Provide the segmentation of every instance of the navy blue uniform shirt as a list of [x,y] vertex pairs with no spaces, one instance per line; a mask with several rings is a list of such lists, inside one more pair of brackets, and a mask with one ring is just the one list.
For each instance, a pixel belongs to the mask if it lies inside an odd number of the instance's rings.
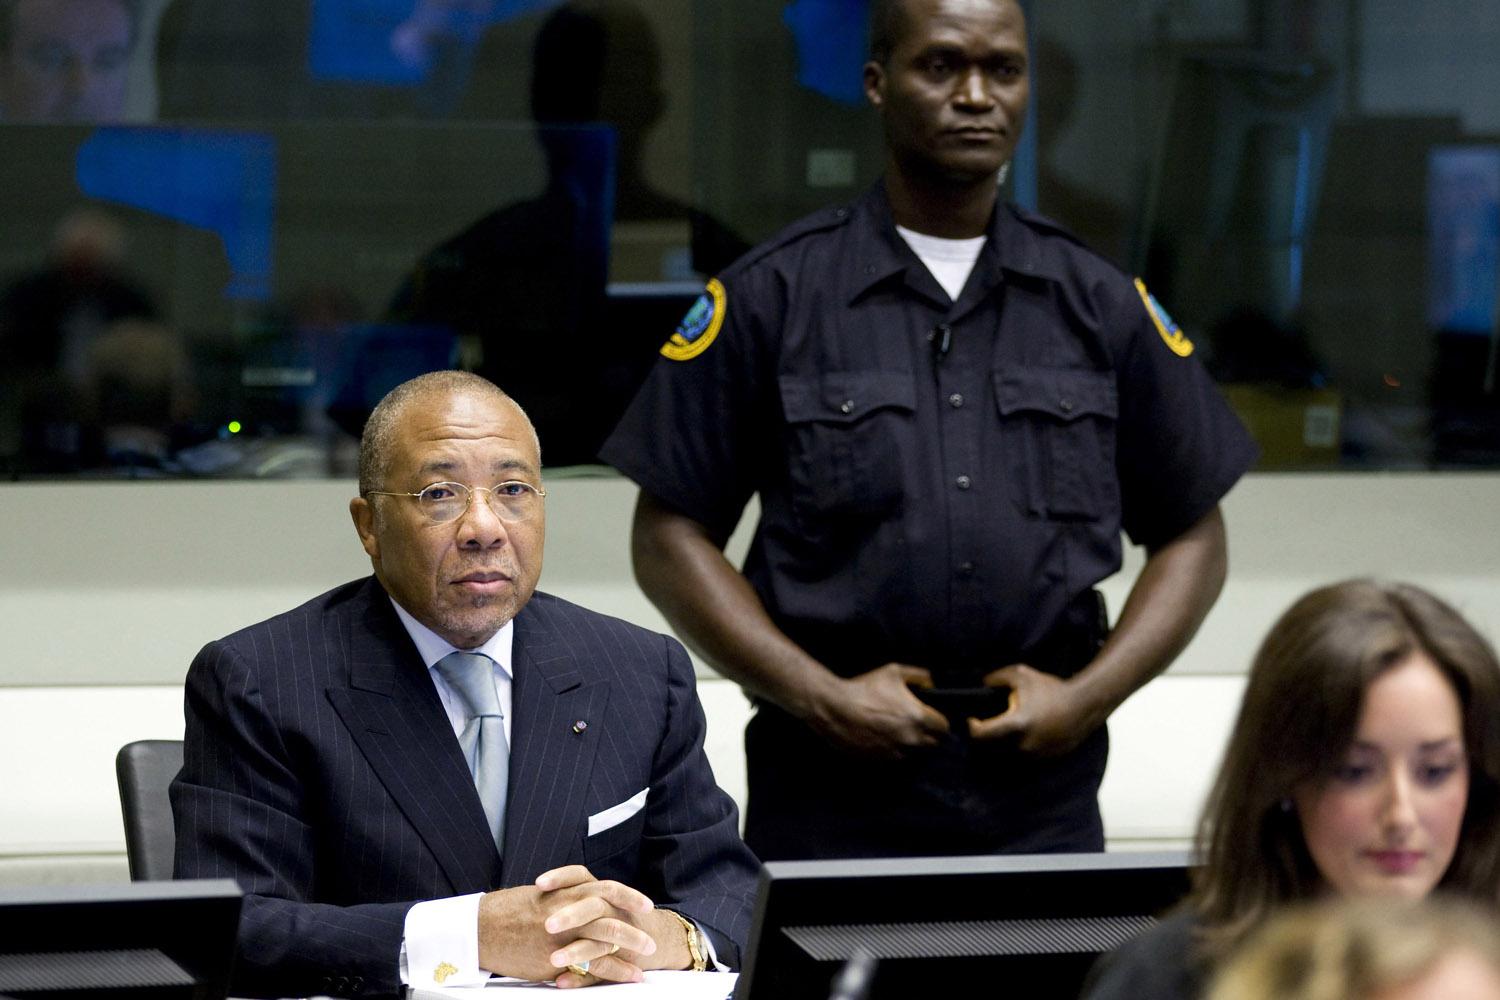
[[713,339],[689,360],[661,359],[601,454],[654,497],[723,535],[732,530],[752,492],[761,494],[761,520],[744,571],[775,621],[816,657],[845,675],[897,660],[949,675],[983,674],[1041,641],[1071,603],[1121,566],[1121,528],[1139,545],[1165,544],[1206,515],[1255,459],[1254,445],[1180,335],[1161,330],[1132,279],[1043,218],[997,206],[985,247],[957,302],[953,302],[895,231],[882,187],[850,206],[818,213],[751,252],[721,275],[722,303],[698,339]]
[[[1100,638],[1092,587],[1121,566],[1121,531],[1146,547],[1170,542],[1208,513],[1255,459],[1256,449],[1181,334],[1139,284],[1046,219],[997,205],[983,250],[955,302],[897,234],[882,186],[857,201],[796,223],[725,270],[682,323],[601,455],[657,499],[727,538],[752,494],[760,494],[761,518],[743,571],[780,629],[827,667],[848,677],[893,661],[927,667],[941,686],[971,686],[995,668],[1019,661],[1066,677],[1086,665]],[[1033,759],[1009,745],[972,744],[962,735],[901,762],[856,762],[836,753],[785,713],[762,704],[746,733],[750,789],[745,838],[762,857],[1100,848],[1096,795],[1108,743],[1102,728],[1068,756]]]

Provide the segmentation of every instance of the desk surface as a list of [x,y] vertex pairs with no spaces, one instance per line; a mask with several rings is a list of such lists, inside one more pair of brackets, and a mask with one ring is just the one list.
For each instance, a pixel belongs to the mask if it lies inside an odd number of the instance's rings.
[[[610,984],[605,987],[609,1000],[617,998],[633,998],[661,1000],[725,1000],[733,990],[737,977],[735,973],[661,971],[647,971],[644,982],[637,984]],[[415,1000],[482,1000],[503,991],[515,996],[521,990],[550,992],[558,989],[551,984],[500,978],[491,980],[483,986],[432,988],[412,988],[408,995]]]

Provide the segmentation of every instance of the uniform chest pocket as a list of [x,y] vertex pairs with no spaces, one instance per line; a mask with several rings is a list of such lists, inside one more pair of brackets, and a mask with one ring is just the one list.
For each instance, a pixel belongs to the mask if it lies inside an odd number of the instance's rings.
[[780,376],[779,383],[789,438],[788,467],[794,507],[802,518],[815,520],[829,515],[877,517],[898,507],[902,496],[902,473],[909,465],[908,442],[916,392],[908,373],[869,371]]
[[1023,504],[1031,514],[1062,520],[1095,520],[1119,510],[1119,488],[1115,460],[1115,438],[1119,399],[1113,378],[1107,373],[1072,369],[1026,368],[992,374],[1009,468],[1015,482],[1025,484]]

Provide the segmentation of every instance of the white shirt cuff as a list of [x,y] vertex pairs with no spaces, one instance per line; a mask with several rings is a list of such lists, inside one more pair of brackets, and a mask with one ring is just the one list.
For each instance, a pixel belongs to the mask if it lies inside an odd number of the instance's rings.
[[425,901],[412,905],[405,918],[400,970],[403,984],[416,987],[483,985],[492,975],[478,966],[478,914],[481,892],[470,895]]

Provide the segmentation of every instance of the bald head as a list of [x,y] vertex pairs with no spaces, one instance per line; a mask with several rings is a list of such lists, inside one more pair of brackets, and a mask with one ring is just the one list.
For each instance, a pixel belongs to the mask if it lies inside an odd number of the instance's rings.
[[870,59],[883,65],[887,64],[897,41],[905,29],[905,14],[903,0],[872,0],[870,11],[870,29],[869,52]]
[[388,474],[399,426],[410,407],[439,398],[466,396],[501,401],[520,413],[535,440],[536,433],[521,408],[495,384],[471,372],[448,370],[427,373],[400,384],[381,399],[366,422],[361,438],[358,465],[360,494],[383,488]]
[[[886,66],[892,53],[913,23],[914,15],[911,9],[911,0],[871,0],[869,22],[870,27],[869,59]],[[1015,4],[1017,0],[978,0],[996,6],[1007,6]]]

